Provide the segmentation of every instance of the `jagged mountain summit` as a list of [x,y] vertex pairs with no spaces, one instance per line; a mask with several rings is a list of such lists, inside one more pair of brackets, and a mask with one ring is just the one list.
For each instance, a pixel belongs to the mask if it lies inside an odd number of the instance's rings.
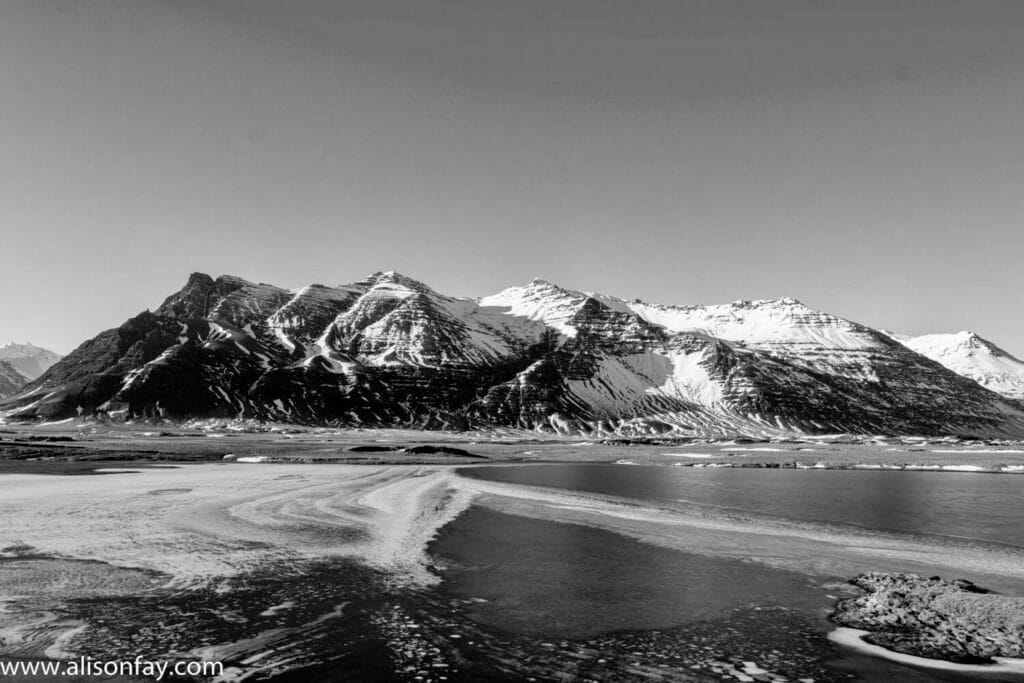
[[0,348],[0,360],[8,362],[22,375],[30,380],[34,380],[40,376],[48,369],[62,358],[60,354],[34,345],[30,343],[17,343],[11,342]]
[[948,334],[933,334],[911,337],[896,335],[892,336],[911,349],[943,365],[954,372],[974,380],[986,388],[1013,399],[1024,400],[1024,362],[971,331],[962,331]]
[[29,380],[23,375],[10,363],[0,359],[0,398],[12,395],[18,392]]
[[1024,405],[980,386],[874,329],[808,308],[792,298],[746,301],[714,306],[657,305],[577,291],[539,280],[476,300],[446,296],[411,278],[388,271],[344,286],[310,285],[295,291],[227,276],[192,275],[184,287],[159,305],[86,342],[1,407],[10,418],[55,419],[77,414],[178,419],[215,416],[345,426],[392,426],[444,429],[506,427],[571,434],[680,437],[779,436],[796,433],[916,434],[1024,438]]

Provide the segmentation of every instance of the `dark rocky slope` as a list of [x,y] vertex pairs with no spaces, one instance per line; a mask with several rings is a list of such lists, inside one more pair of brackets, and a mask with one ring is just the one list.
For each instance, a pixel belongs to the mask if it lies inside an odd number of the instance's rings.
[[0,360],[0,398],[11,395],[16,393],[28,382],[28,378],[21,374],[17,370],[13,365],[6,361]]

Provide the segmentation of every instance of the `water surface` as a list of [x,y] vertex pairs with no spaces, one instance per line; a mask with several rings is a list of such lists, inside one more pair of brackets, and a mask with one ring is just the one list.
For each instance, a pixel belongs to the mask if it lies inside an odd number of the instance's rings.
[[[441,591],[475,603],[468,614],[494,629],[541,638],[609,639],[618,644],[616,633],[669,633],[668,646],[679,652],[683,665],[743,651],[745,657],[772,664],[773,671],[825,680],[999,680],[998,676],[973,675],[914,668],[859,654],[823,640],[832,627],[827,613],[837,598],[853,594],[843,583],[849,576],[823,576],[777,568],[746,558],[743,533],[724,557],[686,552],[685,529],[680,547],[660,547],[607,530],[494,511],[486,498],[442,530],[430,551],[446,565]],[[816,471],[565,463],[464,468],[459,473],[469,478],[518,485],[538,486],[629,499],[641,506],[682,510],[694,505],[738,513],[745,519],[788,520],[823,528],[857,527],[870,559],[872,530],[891,539],[893,531],[920,540],[940,554],[952,548],[995,548],[1011,557],[1024,547],[1024,477],[970,473],[824,470]],[[640,637],[652,643],[647,656],[656,656],[665,641]]]
[[464,476],[500,482],[552,487],[632,498],[661,505],[687,502],[803,521],[850,524],[871,529],[949,536],[1024,547],[1024,477],[1012,475],[942,472],[747,469],[729,468],[652,467],[576,463],[564,464],[467,468],[460,471]]
[[445,574],[451,594],[482,601],[472,610],[481,622],[519,633],[547,637],[580,638],[615,630],[665,628],[722,616],[737,607],[786,605],[822,611],[830,604],[819,584],[804,575],[746,562],[698,555],[642,543],[604,530],[504,514],[476,506],[446,527],[430,551],[450,564]]

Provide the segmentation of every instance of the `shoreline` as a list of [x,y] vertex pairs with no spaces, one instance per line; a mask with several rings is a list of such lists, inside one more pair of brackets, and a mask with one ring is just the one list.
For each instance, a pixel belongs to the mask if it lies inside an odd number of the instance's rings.
[[[415,583],[434,583],[424,547],[439,529],[474,503],[513,514],[605,529],[646,542],[700,554],[736,556],[784,569],[843,578],[871,571],[901,571],[964,576],[980,584],[1017,591],[1024,586],[1024,550],[952,537],[874,530],[837,523],[801,521],[678,501],[670,507],[588,492],[489,481],[458,474],[459,467],[515,467],[516,462],[485,465],[222,464],[200,463],[62,478],[61,517],[46,514],[53,504],[49,475],[0,473],[0,510],[9,520],[0,548],[20,542],[48,553],[150,569],[190,582],[211,575],[230,575],[257,559],[292,554],[306,558],[327,555],[358,557]],[[110,511],[94,502],[105,497],[118,500],[120,509]],[[737,542],[746,550],[737,554]]]
[[201,462],[415,465],[468,464],[474,462],[591,462],[707,468],[834,469],[1009,474],[1024,474],[1024,442],[1010,440],[832,435],[819,437],[795,435],[786,439],[721,438],[712,440],[689,438],[638,438],[634,439],[570,437],[515,430],[479,432],[448,432],[396,429],[353,429],[308,427],[293,425],[261,425],[212,420],[189,425],[107,424],[76,420],[47,425],[4,424],[0,419],[0,472],[87,468],[92,461],[123,464]]
[[872,633],[870,631],[841,626],[828,633],[828,639],[835,643],[852,649],[860,653],[915,667],[965,673],[1010,674],[1024,678],[1024,658],[1015,658],[995,657],[993,664],[965,664],[939,659],[928,658],[897,652],[865,641],[863,637]]

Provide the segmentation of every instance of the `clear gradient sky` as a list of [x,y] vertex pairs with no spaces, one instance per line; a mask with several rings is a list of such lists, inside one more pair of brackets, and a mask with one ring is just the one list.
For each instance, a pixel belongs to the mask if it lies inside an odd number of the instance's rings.
[[375,270],[398,270],[453,295],[481,296],[537,276],[576,288],[667,303],[714,303],[789,295],[840,316],[910,334],[973,329],[1021,357],[1024,347],[1024,3],[975,0],[751,1],[715,0],[166,0],[5,0],[0,6],[0,342],[28,340],[61,352],[161,301],[195,271],[232,274],[289,287],[354,281]]

